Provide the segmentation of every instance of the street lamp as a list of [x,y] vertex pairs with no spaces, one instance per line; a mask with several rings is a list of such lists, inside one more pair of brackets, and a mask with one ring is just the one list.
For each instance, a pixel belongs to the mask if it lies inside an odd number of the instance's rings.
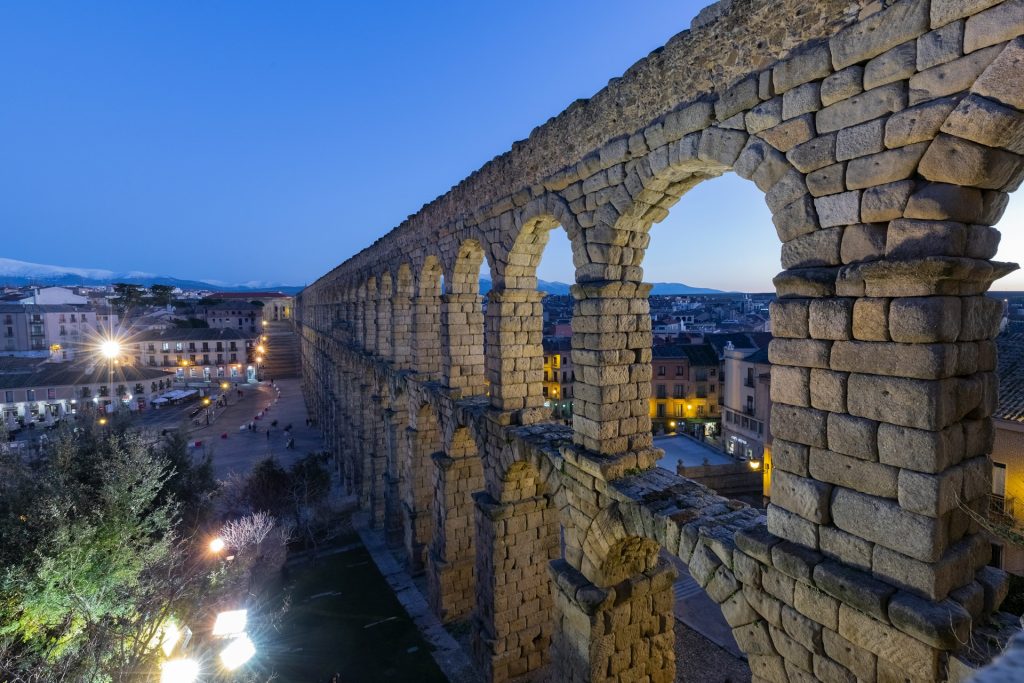
[[161,683],[193,683],[198,679],[199,673],[199,664],[195,660],[189,659],[175,659],[163,662],[161,666]]
[[218,536],[210,541],[209,546],[210,551],[216,554],[218,554],[223,551],[226,545],[223,539]]
[[255,654],[256,650],[255,646],[249,637],[243,633],[232,641],[220,654],[221,663],[227,670],[235,670],[243,665]]
[[100,345],[100,350],[103,356],[112,361],[120,355],[121,351],[121,343],[115,339],[111,338],[103,341]]

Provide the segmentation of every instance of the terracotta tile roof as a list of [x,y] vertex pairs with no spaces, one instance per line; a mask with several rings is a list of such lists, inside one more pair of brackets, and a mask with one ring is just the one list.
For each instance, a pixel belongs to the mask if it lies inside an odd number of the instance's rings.
[[999,400],[994,416],[1000,419],[1024,423],[1024,333],[1000,335],[996,340],[998,353],[997,373],[999,380]]

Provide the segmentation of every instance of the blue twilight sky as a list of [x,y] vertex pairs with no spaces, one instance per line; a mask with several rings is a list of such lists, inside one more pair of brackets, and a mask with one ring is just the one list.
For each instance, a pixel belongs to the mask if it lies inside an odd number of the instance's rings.
[[[591,0],[416,3],[380,2],[38,2],[15,0],[0,5],[0,231],[4,257],[57,265],[144,271],[187,278],[303,284],[312,280],[370,242],[579,97],[587,97],[688,24],[704,0]],[[647,281],[677,281],[726,289],[767,290],[779,266],[779,246],[761,195],[753,185],[729,175],[696,188],[655,231],[644,266]],[[566,239],[555,236],[539,272],[544,279],[571,281],[572,268]],[[1005,239],[1000,258],[1024,261],[1024,201],[1017,199],[1002,222],[1017,224]],[[1024,289],[1024,275],[995,285]]]

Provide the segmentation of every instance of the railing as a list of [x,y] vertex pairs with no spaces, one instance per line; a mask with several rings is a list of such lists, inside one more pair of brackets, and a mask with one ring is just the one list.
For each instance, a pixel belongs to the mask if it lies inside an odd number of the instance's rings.
[[988,516],[990,520],[1011,526],[1015,526],[1016,522],[1014,516],[1016,499],[1011,496],[1009,497],[993,493],[988,495]]
[[755,416],[755,406],[744,406],[742,410],[743,413],[748,416]]

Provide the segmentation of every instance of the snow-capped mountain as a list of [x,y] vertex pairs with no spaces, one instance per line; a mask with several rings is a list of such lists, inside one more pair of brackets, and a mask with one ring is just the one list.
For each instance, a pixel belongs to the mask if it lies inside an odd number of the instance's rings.
[[0,258],[0,285],[20,286],[32,284],[59,285],[71,286],[76,285],[100,286],[121,282],[146,286],[154,284],[164,284],[176,286],[185,289],[217,289],[227,291],[246,291],[270,289],[293,293],[301,289],[301,287],[262,281],[252,281],[244,283],[229,283],[213,280],[199,281],[182,279],[138,271],[118,272],[102,269],[46,265],[6,258]]

